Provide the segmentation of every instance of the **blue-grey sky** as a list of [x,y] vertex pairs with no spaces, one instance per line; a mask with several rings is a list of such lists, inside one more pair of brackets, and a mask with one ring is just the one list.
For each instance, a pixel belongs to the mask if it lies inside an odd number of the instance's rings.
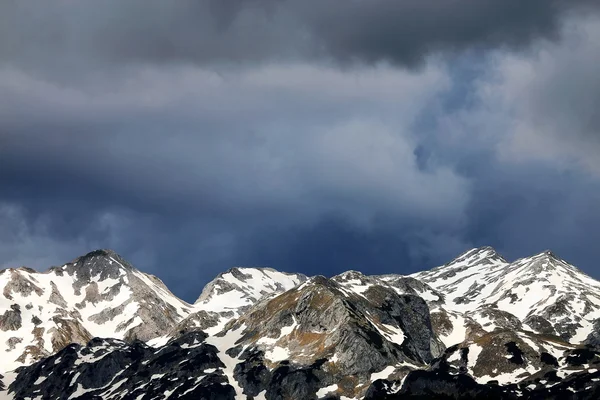
[[0,267],[26,265],[42,270],[97,248],[113,248],[142,270],[159,276],[178,296],[193,302],[206,282],[228,267],[266,265],[286,271],[331,275],[350,269],[371,273],[410,273],[443,263],[470,247],[490,245],[511,260],[549,249],[600,279],[600,99],[600,2],[589,0],[459,0],[440,2],[381,0],[359,1],[301,0],[57,1],[8,1],[0,2]]

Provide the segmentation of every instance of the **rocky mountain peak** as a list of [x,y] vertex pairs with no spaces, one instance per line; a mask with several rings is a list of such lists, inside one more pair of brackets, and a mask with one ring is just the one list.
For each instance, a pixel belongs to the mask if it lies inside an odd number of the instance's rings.
[[335,280],[339,280],[343,281],[355,279],[363,279],[366,275],[359,271],[353,270],[349,270],[337,275],[332,278]]
[[266,295],[275,293],[279,293],[292,288],[307,280],[307,277],[301,274],[286,273],[277,271],[275,269],[262,267],[258,268],[254,267],[235,267],[221,273],[212,281],[205,286],[195,304],[206,310],[213,311],[222,311],[224,303],[228,303],[226,308],[233,308],[251,305],[255,303],[261,298]]
[[[276,371],[290,364],[297,368],[317,369],[327,375],[327,381],[322,386],[337,385],[339,395],[352,398],[360,397],[371,381],[371,374],[381,371],[391,365],[423,365],[441,354],[443,346],[432,331],[427,304],[419,296],[398,294],[394,288],[375,278],[367,285],[359,285],[347,276],[343,276],[329,279],[323,276],[312,277],[302,284],[274,297],[260,301],[237,319],[215,338],[215,343],[227,343],[233,346],[227,350],[227,354],[240,360],[236,368],[240,383],[247,394],[257,394],[269,384],[269,374],[265,372],[263,381],[252,382],[245,376],[241,376],[240,371]],[[354,376],[352,385],[344,383],[348,376]],[[285,398],[315,398],[294,396]]]
[[[306,275],[280,272],[272,268],[264,267],[234,267],[218,275],[204,287],[200,295],[194,304],[192,312],[172,329],[172,332],[185,332],[199,330],[212,334],[220,332],[228,322],[240,316],[258,302],[285,292],[303,283],[308,279]],[[156,343],[164,343],[165,337]]]
[[[565,274],[575,277],[578,275],[585,275],[582,271],[577,268],[558,256],[550,250],[546,250],[535,255],[517,260],[510,265],[521,269],[521,271],[532,276],[536,276],[536,274],[551,273]],[[548,275],[540,275],[544,277]]]
[[484,247],[474,248],[469,250],[463,253],[457,257],[452,261],[445,265],[465,264],[470,266],[475,265],[483,264],[492,262],[499,263],[508,263],[508,261],[502,256],[493,248],[490,246],[482,246]]
[[[77,258],[69,263],[62,266],[62,270],[66,271],[71,275],[75,273],[85,279],[98,276],[102,279],[109,277],[115,279],[127,272],[132,271],[138,271],[131,264],[113,250],[103,249],[99,249],[86,254]],[[55,266],[54,270],[58,269]]]
[[542,259],[555,262],[565,262],[551,250],[548,249],[541,252],[530,257],[528,258],[535,259]]

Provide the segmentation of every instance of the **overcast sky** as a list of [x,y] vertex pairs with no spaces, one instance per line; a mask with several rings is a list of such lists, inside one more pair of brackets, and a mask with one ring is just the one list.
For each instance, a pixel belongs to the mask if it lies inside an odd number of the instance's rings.
[[9,0],[0,2],[0,267],[30,266],[41,271],[97,248],[112,248],[142,270],[157,275],[180,297],[193,302],[207,281],[231,266],[269,266],[285,271],[333,275],[352,268],[367,273],[409,273],[443,264],[470,247],[490,245],[511,260],[549,249],[598,279],[600,272],[600,2],[594,0],[455,0],[451,1],[395,0],[211,0],[47,1]]

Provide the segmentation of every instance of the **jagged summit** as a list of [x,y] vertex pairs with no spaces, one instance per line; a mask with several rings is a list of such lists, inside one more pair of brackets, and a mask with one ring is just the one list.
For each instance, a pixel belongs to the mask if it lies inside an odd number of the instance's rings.
[[308,278],[302,274],[297,274],[281,272],[271,268],[235,267],[217,275],[215,279],[207,284],[200,295],[195,304],[213,305],[218,308],[210,311],[221,311],[222,307],[217,305],[223,301],[223,295],[227,295],[228,301],[234,301],[236,304],[229,304],[230,308],[239,306],[242,303],[249,305],[253,304],[266,293],[272,293],[285,291],[305,281]]
[[[215,334],[221,331],[228,322],[238,317],[259,301],[287,291],[305,282],[308,278],[302,274],[286,273],[267,267],[236,267],[219,274],[203,288],[202,292],[194,304],[192,312],[171,330],[174,332],[184,332],[200,329],[210,334]],[[161,344],[168,340],[168,335],[155,342]]]
[[130,268],[134,267],[128,262],[120,255],[115,251],[111,249],[96,249],[82,256],[75,258],[71,263],[84,263],[94,260],[112,260],[120,263]]
[[547,249],[543,251],[528,257],[524,257],[520,259],[546,259],[552,261],[560,261],[564,262],[565,261],[556,254],[556,253],[549,249]]
[[83,282],[90,282],[96,279],[102,280],[109,279],[117,279],[124,275],[135,272],[141,272],[134,267],[126,260],[114,251],[106,249],[99,249],[77,258],[61,267],[55,267],[53,271],[57,272],[61,270],[70,275],[74,275],[79,280]]
[[23,271],[31,273],[43,273],[54,272],[61,269],[66,269],[70,264],[75,268],[93,268],[98,269],[102,266],[109,266],[114,263],[123,268],[131,270],[137,270],[129,262],[115,251],[110,249],[98,249],[89,252],[70,261],[70,262],[57,266],[50,267],[47,271],[42,272],[27,266],[22,266],[15,268],[7,268],[0,270],[1,273],[6,270],[12,270]]
[[491,246],[484,246],[482,247],[474,248],[466,251],[447,264],[445,265],[452,265],[461,263],[470,265],[475,264],[487,261],[485,260],[500,262],[507,262],[507,260],[501,255]]
[[581,270],[560,257],[550,250],[546,250],[544,251],[529,257],[525,257],[517,260],[510,264],[517,268],[521,268],[522,272],[533,275],[549,271],[554,271],[557,273],[565,274],[566,276],[576,278],[585,276],[587,281],[595,281]]
[[98,256],[115,257],[121,258],[121,256],[115,251],[111,249],[103,248],[105,249],[98,249],[91,251],[88,253],[78,258],[89,258]]

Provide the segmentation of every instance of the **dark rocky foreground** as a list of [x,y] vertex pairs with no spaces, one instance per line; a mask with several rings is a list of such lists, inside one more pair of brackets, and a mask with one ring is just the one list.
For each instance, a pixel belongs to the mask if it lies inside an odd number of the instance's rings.
[[234,392],[222,370],[223,364],[219,358],[215,347],[204,343],[206,335],[201,332],[195,332],[181,337],[158,349],[154,349],[139,341],[129,344],[121,341],[109,339],[93,339],[85,346],[72,344],[58,353],[31,366],[21,368],[16,380],[8,389],[9,394],[13,394],[16,399],[33,398],[40,396],[45,399],[161,399],[167,393],[171,393],[171,398],[184,399],[234,399]]
[[[443,357],[434,362],[431,369],[414,371],[409,373],[403,383],[401,389],[393,390],[395,383],[387,380],[376,380],[369,388],[364,398],[365,400],[428,399],[486,399],[490,400],[501,399],[517,399],[540,400],[547,399],[564,400],[591,400],[600,398],[600,371],[596,369],[575,372],[564,379],[560,378],[557,370],[550,368],[534,377],[525,379],[517,384],[499,385],[496,381],[491,381],[486,384],[477,383],[471,376],[447,363]],[[572,368],[588,367],[592,361],[596,367],[600,354],[591,349],[582,348],[573,351],[566,355],[566,359]]]
[[[187,333],[159,348],[152,348],[139,341],[131,343],[110,339],[93,339],[85,346],[72,344],[56,354],[28,367],[19,368],[16,380],[8,387],[8,394],[17,399],[113,399],[134,400],[175,399],[227,400],[236,398],[236,386],[243,392],[242,399],[264,398],[269,400],[306,399],[342,399],[339,391],[317,395],[320,389],[335,383],[344,385],[328,367],[326,358],[307,365],[297,365],[284,360],[271,370],[265,366],[263,354],[259,351],[244,352],[234,370],[234,383],[225,373],[225,367],[216,347],[206,342],[207,335],[200,331]],[[398,381],[378,379],[369,386],[364,397],[365,400],[422,399],[596,399],[600,398],[600,370],[576,372],[561,380],[554,369],[548,369],[544,374],[525,380],[521,383],[500,386],[496,383],[479,384],[471,377],[446,361],[445,357],[453,352],[450,348],[446,355],[433,361],[430,370],[413,370],[404,378],[401,389]],[[599,354],[590,348],[580,348],[565,355],[572,368],[596,366]],[[350,386],[357,384],[349,375],[344,382]]]

